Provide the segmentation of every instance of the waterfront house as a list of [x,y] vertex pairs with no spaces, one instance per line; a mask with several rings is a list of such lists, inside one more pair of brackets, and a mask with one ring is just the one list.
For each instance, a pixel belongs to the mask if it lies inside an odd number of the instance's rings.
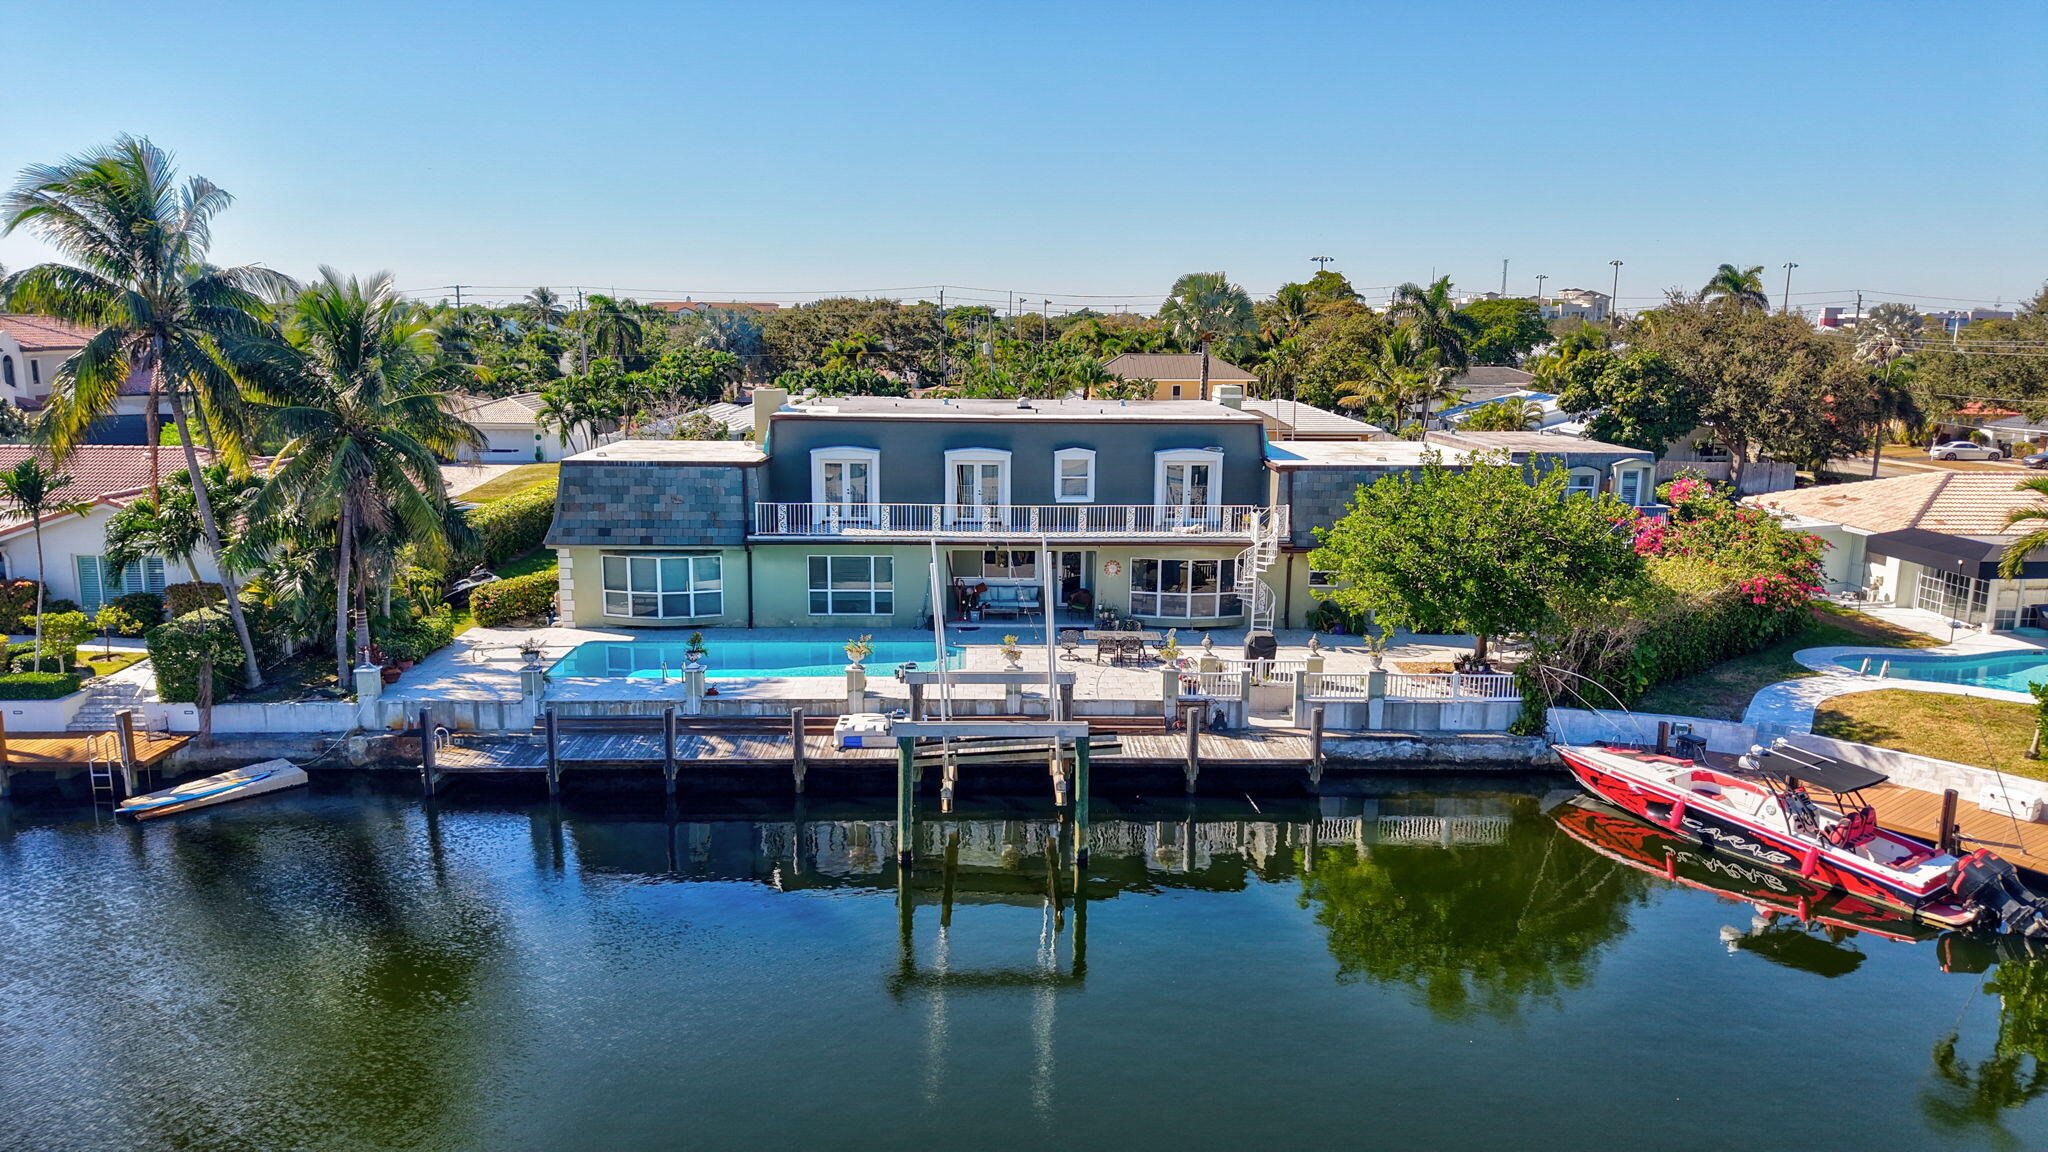
[[[210,556],[195,556],[192,569],[151,556],[112,577],[104,559],[106,526],[116,511],[148,493],[151,477],[151,452],[140,445],[81,445],[55,467],[72,481],[56,492],[60,501],[91,504],[86,514],[61,513],[45,516],[41,531],[43,566],[38,567],[35,534],[31,522],[13,513],[0,518],[0,577],[45,581],[51,598],[75,600],[90,613],[112,598],[138,591],[161,592],[166,584],[192,580],[216,581],[220,577]],[[156,476],[159,481],[187,467],[183,449],[166,448],[157,453]],[[0,469],[7,469],[44,450],[26,445],[0,445]],[[211,463],[211,452],[200,450],[202,463]]]
[[1253,374],[1213,354],[1208,357],[1208,392],[1203,392],[1203,356],[1198,353],[1124,353],[1113,358],[1104,365],[1106,371],[1125,380],[1151,380],[1154,385],[1153,400],[1207,400],[1216,397],[1218,385],[1236,385],[1241,394],[1250,394],[1257,380]]
[[[26,412],[37,412],[46,406],[58,370],[96,334],[92,330],[48,317],[20,314],[0,314],[0,400]],[[98,444],[146,445],[150,379],[148,371],[134,373],[120,384],[113,412],[95,423],[86,433],[86,442]],[[169,423],[168,408],[160,409],[162,421]]]
[[2018,579],[2002,578],[1997,570],[2005,549],[2024,529],[2006,524],[2008,512],[2037,505],[2042,498],[2030,491],[2016,489],[2012,472],[1944,472],[1862,481],[1750,497],[1746,502],[1778,511],[1792,526],[1819,536],[1830,545],[1823,560],[1830,592],[1853,591],[1878,601],[1929,611],[1972,629],[2001,631],[2048,628],[2048,550],[2029,556]]

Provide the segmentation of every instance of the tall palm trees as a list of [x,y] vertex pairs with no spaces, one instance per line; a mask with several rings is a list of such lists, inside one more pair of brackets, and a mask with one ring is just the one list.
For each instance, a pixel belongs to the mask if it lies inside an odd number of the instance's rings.
[[[436,542],[441,536],[447,499],[435,454],[483,444],[479,432],[452,414],[453,388],[463,369],[435,356],[435,340],[417,308],[400,296],[387,273],[360,282],[323,267],[321,278],[299,298],[285,325],[286,341],[251,376],[277,428],[290,437],[265,487],[250,504],[250,520],[259,526],[283,519],[288,508],[337,525],[335,646],[340,681],[347,684],[351,662],[349,627],[352,588],[358,599],[370,568],[364,545],[380,545],[388,552],[404,541]],[[367,616],[357,625],[357,645],[368,646]]]
[[74,263],[37,265],[11,276],[0,287],[9,307],[68,320],[97,331],[55,374],[43,430],[58,460],[82,441],[92,423],[114,410],[121,385],[133,376],[149,381],[148,428],[153,448],[160,395],[178,428],[208,549],[218,558],[229,611],[244,658],[246,684],[260,687],[262,679],[232,568],[221,556],[221,533],[205,489],[186,402],[193,401],[208,441],[232,463],[243,455],[249,416],[239,380],[222,349],[262,337],[263,296],[276,290],[284,278],[252,266],[219,269],[206,264],[212,219],[231,201],[227,193],[200,177],[178,182],[170,155],[144,139],[124,136],[105,149],[54,165],[30,167],[3,203],[7,232],[27,224]]
[[521,318],[535,327],[544,328],[559,327],[567,315],[557,294],[545,285],[532,290],[519,306]]
[[591,295],[580,320],[591,354],[598,357],[612,357],[630,366],[641,349],[644,335],[642,324],[632,308],[604,295]]
[[1739,267],[1723,262],[1702,289],[1702,298],[1708,301],[1721,303],[1739,309],[1768,310],[1768,296],[1762,285],[1763,266]]
[[83,514],[92,508],[91,502],[66,501],[59,498],[58,492],[72,482],[72,477],[58,472],[35,457],[27,457],[11,469],[0,471],[0,502],[29,521],[33,537],[37,566],[35,653],[38,671],[42,668],[43,649],[42,644],[44,604],[48,579],[41,532],[44,519],[61,514]]
[[1346,383],[1339,389],[1345,394],[1338,402],[1341,407],[1364,410],[1370,417],[1397,429],[1411,416],[1420,423],[1437,404],[1462,394],[1451,383],[1453,370],[1439,363],[1438,349],[1425,346],[1414,328],[1404,326],[1385,333],[1375,340],[1370,357],[1363,366],[1363,378]]
[[2030,555],[2048,546],[2048,476],[2028,477],[2015,485],[2015,491],[2030,491],[2044,498],[2044,502],[2009,511],[2007,515],[2008,527],[2027,526],[2027,532],[2006,545],[2001,556],[1999,572],[2005,579],[2018,579]]
[[1390,317],[1412,328],[1423,347],[1435,350],[1439,363],[1455,372],[1461,372],[1470,366],[1469,342],[1475,334],[1474,326],[1469,319],[1458,314],[1449,277],[1441,277],[1426,287],[1406,282],[1394,290],[1389,309]]
[[1249,334],[1255,325],[1253,303],[1243,288],[1229,282],[1225,273],[1188,273],[1177,279],[1159,313],[1159,318],[1173,335],[1185,344],[1198,346],[1201,356],[1200,399],[1209,399],[1211,343],[1218,338],[1228,339]]

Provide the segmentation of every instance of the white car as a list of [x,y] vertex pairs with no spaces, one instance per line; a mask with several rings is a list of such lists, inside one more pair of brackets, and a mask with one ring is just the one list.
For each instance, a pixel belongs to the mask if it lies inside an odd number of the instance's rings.
[[1935,460],[1985,460],[2002,458],[2002,454],[1998,449],[1968,441],[1951,441],[1935,444],[1929,450],[1930,457]]

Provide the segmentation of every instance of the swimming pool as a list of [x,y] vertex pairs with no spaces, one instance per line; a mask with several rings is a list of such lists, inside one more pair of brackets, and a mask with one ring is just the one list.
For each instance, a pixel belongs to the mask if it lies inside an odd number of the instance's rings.
[[1919,654],[1881,654],[1840,656],[1834,662],[1852,671],[1866,671],[1875,675],[1889,662],[1885,677],[1935,683],[1968,685],[2026,693],[2030,682],[2048,682],[2048,651],[2027,649],[2008,652],[1943,656]]
[[[840,676],[848,663],[843,643],[789,641],[710,642],[705,662],[708,678]],[[676,677],[689,661],[686,643],[669,641],[592,641],[577,645],[548,669],[551,677],[608,678],[656,678],[665,674]],[[930,641],[877,641],[865,663],[873,674],[887,675],[904,663],[916,663],[921,670],[934,668],[934,647]],[[955,645],[947,648],[947,670],[960,669],[963,649]]]

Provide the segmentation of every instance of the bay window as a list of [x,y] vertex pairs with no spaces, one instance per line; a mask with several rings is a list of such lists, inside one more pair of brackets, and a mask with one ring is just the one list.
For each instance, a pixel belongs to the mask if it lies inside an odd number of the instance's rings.
[[887,615],[893,613],[893,560],[890,556],[815,555],[808,557],[809,611],[811,615]]
[[722,615],[722,558],[718,555],[636,555],[608,554],[601,558],[604,615],[638,619],[687,619]]
[[1138,617],[1169,619],[1204,619],[1237,616],[1243,611],[1235,591],[1235,560],[1226,559],[1144,559],[1131,560],[1131,614]]

